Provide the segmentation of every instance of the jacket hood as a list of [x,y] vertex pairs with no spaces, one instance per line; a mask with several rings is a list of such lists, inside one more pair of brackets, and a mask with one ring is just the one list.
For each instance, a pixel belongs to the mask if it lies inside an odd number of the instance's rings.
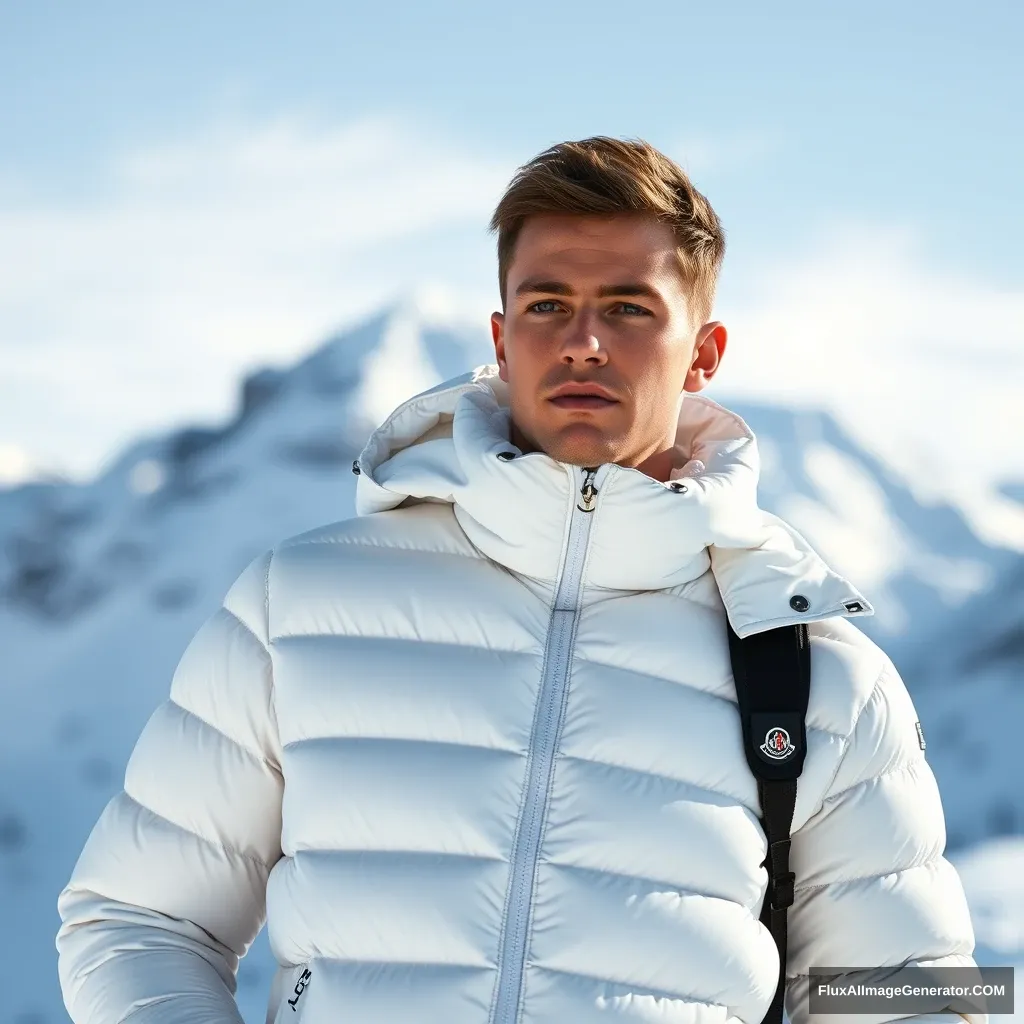
[[[705,396],[687,393],[680,405],[675,449],[678,457],[666,484],[631,468],[605,463],[595,477],[598,497],[591,528],[586,585],[614,590],[639,591],[681,586],[712,570],[733,628],[741,637],[786,623],[874,613],[869,603],[845,578],[828,566],[797,531],[756,504],[760,463],[755,436],[741,418]],[[486,556],[516,572],[547,582],[558,578],[569,523],[582,480],[582,470],[537,452],[523,454],[511,441],[507,386],[499,377],[497,364],[486,364],[404,401],[371,435],[357,461],[356,513],[361,516],[420,502],[449,503],[467,536]]]

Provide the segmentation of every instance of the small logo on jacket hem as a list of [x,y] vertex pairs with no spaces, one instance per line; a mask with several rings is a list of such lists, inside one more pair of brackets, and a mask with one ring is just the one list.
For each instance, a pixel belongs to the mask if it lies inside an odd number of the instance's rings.
[[295,1013],[297,1008],[297,1003],[311,979],[311,971],[306,967],[300,976],[294,988],[295,995],[293,999],[288,1000],[288,1004]]
[[784,728],[776,726],[767,731],[764,742],[759,748],[763,754],[774,760],[783,760],[789,757],[795,752],[795,748],[791,741],[789,733]]

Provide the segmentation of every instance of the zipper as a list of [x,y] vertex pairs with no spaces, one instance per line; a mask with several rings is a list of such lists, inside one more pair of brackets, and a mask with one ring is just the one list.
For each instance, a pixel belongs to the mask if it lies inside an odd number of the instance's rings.
[[[596,480],[599,468],[585,469],[571,516],[563,570],[556,584],[555,598],[548,629],[541,686],[531,736],[522,809],[511,857],[511,869],[504,924],[498,950],[499,973],[491,1024],[516,1024],[519,1018],[528,934],[532,913],[534,881],[553,774],[555,753],[563,725],[566,692],[581,601],[583,570],[597,494]],[[579,468],[573,467],[574,482],[580,483]]]
[[584,480],[580,492],[582,499],[582,504],[577,503],[577,508],[583,512],[592,512],[596,501],[596,488],[594,484],[594,479],[597,473],[597,469],[586,469],[584,475]]

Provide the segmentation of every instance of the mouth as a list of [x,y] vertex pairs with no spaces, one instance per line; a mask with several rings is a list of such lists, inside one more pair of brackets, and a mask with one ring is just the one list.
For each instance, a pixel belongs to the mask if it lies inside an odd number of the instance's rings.
[[599,410],[618,404],[618,400],[607,389],[597,382],[575,381],[577,382],[567,382],[560,386],[549,399],[551,403],[560,408],[571,410]]
[[578,393],[580,394],[564,394],[553,398],[549,401],[560,408],[594,410],[610,407],[618,403],[614,400],[595,394]]

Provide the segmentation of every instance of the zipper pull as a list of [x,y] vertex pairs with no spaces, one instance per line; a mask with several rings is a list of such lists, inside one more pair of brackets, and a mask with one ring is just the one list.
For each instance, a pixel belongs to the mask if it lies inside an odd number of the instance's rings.
[[581,487],[582,504],[577,503],[577,508],[581,511],[589,513],[593,511],[597,493],[592,481],[596,475],[597,468],[589,468],[585,470],[583,486]]

